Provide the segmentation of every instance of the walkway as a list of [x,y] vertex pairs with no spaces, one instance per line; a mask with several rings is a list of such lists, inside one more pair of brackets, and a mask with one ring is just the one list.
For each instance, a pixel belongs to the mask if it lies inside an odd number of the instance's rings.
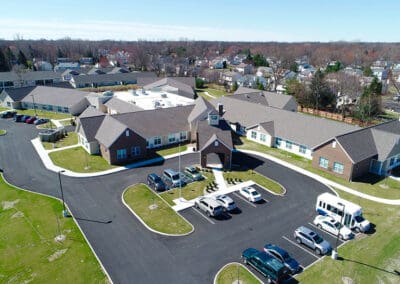
[[260,156],[264,158],[272,161],[286,167],[305,175],[310,177],[320,182],[330,186],[335,187],[341,190],[346,192],[360,197],[365,199],[384,204],[393,205],[400,205],[400,199],[394,200],[381,198],[369,195],[355,190],[335,182],[330,180],[308,171],[304,169],[282,160],[267,154],[255,151],[249,150],[240,150],[240,152]]
[[39,138],[36,138],[31,141],[34,147],[42,161],[45,167],[49,170],[54,172],[58,172],[62,171],[63,175],[74,177],[89,177],[100,176],[121,171],[138,167],[140,167],[156,163],[164,160],[169,159],[190,153],[193,153],[193,147],[187,147],[187,150],[182,152],[169,155],[164,157],[160,157],[130,164],[122,167],[117,167],[112,169],[99,172],[85,173],[79,173],[68,170],[58,166],[54,165],[48,154],[50,152],[54,151],[58,151],[75,147],[80,145],[67,146],[53,150],[45,150]]

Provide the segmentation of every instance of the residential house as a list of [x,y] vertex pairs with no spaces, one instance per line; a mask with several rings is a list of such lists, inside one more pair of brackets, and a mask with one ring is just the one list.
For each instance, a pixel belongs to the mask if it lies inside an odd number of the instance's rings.
[[273,69],[271,67],[267,67],[261,66],[257,68],[256,76],[261,77],[266,77],[268,78],[273,76]]
[[220,75],[220,83],[222,84],[226,84],[232,87],[234,83],[238,81],[242,76],[241,74],[237,72],[227,71],[225,72],[221,72]]
[[235,70],[240,73],[244,75],[249,74],[251,74],[253,71],[253,66],[250,64],[240,63],[239,65],[235,66]]
[[0,89],[11,88],[16,88],[32,86],[43,85],[51,85],[59,83],[62,81],[61,77],[61,73],[50,71],[32,71],[17,73],[13,71],[8,72],[0,72]]
[[62,72],[68,69],[71,70],[79,70],[80,68],[80,63],[76,62],[61,62],[63,63],[59,63],[54,67],[54,71],[58,71]]
[[388,79],[388,69],[384,67],[378,67],[372,66],[371,69],[373,73],[373,75],[377,77],[379,81],[384,81]]
[[82,57],[79,59],[79,63],[82,65],[93,65],[94,63],[94,61],[92,57]]
[[348,180],[356,180],[366,174],[371,173],[383,176],[389,175],[391,170],[400,165],[400,123],[397,119],[388,122],[369,127],[348,132],[341,135],[337,135],[321,143],[313,148],[313,166]]
[[36,68],[36,70],[41,71],[52,71],[53,69],[53,65],[50,63],[46,61],[40,60],[36,61],[35,61],[34,65]]
[[255,75],[247,74],[246,74],[237,79],[237,81],[238,85],[243,87],[250,88],[257,88],[257,82],[262,85],[264,89],[268,86],[269,80],[263,77],[259,77]]

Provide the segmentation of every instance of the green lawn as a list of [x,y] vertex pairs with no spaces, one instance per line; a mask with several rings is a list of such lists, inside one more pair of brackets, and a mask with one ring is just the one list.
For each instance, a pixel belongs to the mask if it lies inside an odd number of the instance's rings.
[[[187,200],[191,200],[197,197],[204,195],[204,190],[205,188],[209,183],[214,181],[214,176],[212,172],[202,172],[203,176],[207,177],[206,178],[205,180],[193,182],[181,188],[181,196]],[[176,204],[172,201],[175,199],[179,198],[179,188],[175,188],[160,194],[164,200],[166,200],[171,206],[175,205]]]
[[[54,143],[56,148],[60,148],[77,144],[78,142],[77,133],[75,132],[69,132],[67,136],[60,140],[55,143]],[[43,145],[46,150],[50,150],[53,149],[53,143],[46,142],[42,142]]]
[[[135,213],[151,228],[157,231],[168,234],[186,234],[192,231],[192,226],[169,206],[168,204],[144,184],[139,184],[128,188],[123,195],[124,200]],[[152,209],[149,207],[156,204],[156,208]]]
[[53,122],[49,121],[49,122],[42,124],[38,125],[37,128],[42,129],[53,129],[57,128],[55,124]]
[[240,280],[242,284],[258,284],[261,282],[256,278],[255,278],[251,272],[246,268],[236,263],[233,263],[228,265],[218,274],[216,283],[219,284],[231,284],[236,280]]
[[75,148],[67,149],[49,153],[49,155],[54,164],[60,167],[76,172],[86,173],[89,172],[97,172],[111,169],[117,167],[108,164],[108,162],[99,155],[90,155],[81,147],[77,147]]
[[187,145],[181,145],[179,148],[179,146],[177,147],[165,149],[157,151],[156,152],[157,155],[165,157],[166,156],[173,154],[179,153],[179,151],[183,152],[187,150]]
[[[389,178],[373,183],[373,184],[365,182],[350,182],[326,172],[312,167],[310,160],[282,150],[265,146],[252,141],[250,141],[243,137],[235,138],[236,142],[235,148],[240,149],[245,149],[257,151],[265,153],[283,160],[309,171],[348,187],[373,196],[390,199],[400,199],[400,182]],[[241,139],[239,143],[237,139]]]
[[69,119],[67,120],[60,121],[60,123],[64,126],[70,126],[71,124],[71,120]]
[[9,110],[11,109],[7,108],[0,106],[0,112]]
[[230,179],[239,179],[243,181],[247,181],[251,180],[263,187],[277,194],[282,194],[285,192],[281,185],[274,181],[260,174],[253,170],[245,170],[241,171],[233,171],[225,172],[223,173],[225,180]]
[[[0,198],[1,202],[0,217],[0,283],[108,283],[107,279],[95,257],[72,218],[62,218],[62,205],[60,201],[47,197],[23,191],[6,184],[1,175],[0,180]],[[66,236],[66,241],[57,243],[54,239],[60,232]]]
[[210,88],[206,88],[201,90],[204,92],[208,92],[211,95],[215,97],[218,97],[227,96],[231,94],[222,90]]
[[[36,110],[36,116],[43,118],[53,119],[57,120],[60,119],[71,118],[71,115],[69,114],[54,112],[40,110]],[[33,116],[35,115],[35,111],[32,109],[28,109],[24,110],[17,110],[18,114],[28,115]]]
[[370,235],[362,235],[359,239],[351,241],[338,249],[339,255],[343,260],[334,261],[328,256],[302,273],[297,278],[302,283],[343,283],[342,277],[349,277],[354,280],[354,283],[399,283],[400,277],[395,271],[399,271],[400,263],[400,232],[399,227],[400,213],[399,206],[394,206],[384,205],[359,198],[338,190],[339,195],[346,199],[362,206],[365,217],[376,226],[375,229],[377,231]]
[[2,129],[0,129],[0,135],[3,135],[7,133],[7,131]]

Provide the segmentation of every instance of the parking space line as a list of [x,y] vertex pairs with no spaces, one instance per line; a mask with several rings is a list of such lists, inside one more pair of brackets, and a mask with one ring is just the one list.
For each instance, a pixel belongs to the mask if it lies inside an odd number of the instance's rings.
[[320,258],[320,257],[312,253],[303,247],[301,246],[297,243],[289,239],[285,236],[282,236],[282,238],[288,241],[292,244],[296,246],[304,251],[318,259]]
[[244,201],[250,205],[255,208],[257,208],[257,206],[251,202],[247,200],[235,192],[232,192],[232,194],[233,194],[237,197]]
[[[314,224],[310,222],[308,224],[321,231],[328,234],[333,237],[336,238],[337,238],[337,236],[329,232],[324,230],[321,228],[320,228]],[[339,238],[339,242],[340,240],[342,243],[345,241]]]
[[211,219],[201,213],[199,210],[194,207],[191,208],[205,219],[212,224],[216,224],[211,220],[209,220]]
[[267,203],[271,202],[270,201],[264,198],[262,199]]

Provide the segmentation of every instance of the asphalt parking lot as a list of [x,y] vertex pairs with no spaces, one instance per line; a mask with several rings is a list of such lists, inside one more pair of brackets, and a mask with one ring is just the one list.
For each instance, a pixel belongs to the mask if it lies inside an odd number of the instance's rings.
[[[288,190],[284,197],[275,196],[267,192],[262,192],[265,203],[251,205],[233,194],[231,195],[242,211],[237,214],[230,214],[230,218],[209,221],[193,209],[184,210],[181,214],[195,225],[195,231],[190,236],[174,238],[157,235],[147,230],[121,203],[121,194],[126,187],[133,184],[146,181],[147,174],[151,172],[161,173],[164,168],[178,168],[178,158],[171,159],[154,166],[148,166],[98,177],[86,178],[74,178],[62,176],[62,180],[66,202],[112,279],[114,283],[132,283],[132,278],[137,283],[211,283],[218,270],[228,262],[239,261],[242,251],[250,246],[261,250],[267,241],[279,245],[288,250],[304,267],[315,261],[317,257],[292,243],[294,229],[301,225],[306,225],[313,220],[315,213],[314,207],[317,195],[330,189],[317,181],[267,160],[238,153],[234,153],[234,163],[256,169],[260,173],[281,183]],[[57,173],[46,170],[32,146],[30,139],[37,136],[37,130],[29,125],[15,123],[11,121],[0,119],[0,128],[8,131],[7,135],[0,138],[0,167],[4,169],[6,179],[13,184],[34,191],[59,197]],[[181,157],[182,168],[198,162],[198,154],[190,154]],[[333,237],[326,236],[327,240],[333,243]]]

